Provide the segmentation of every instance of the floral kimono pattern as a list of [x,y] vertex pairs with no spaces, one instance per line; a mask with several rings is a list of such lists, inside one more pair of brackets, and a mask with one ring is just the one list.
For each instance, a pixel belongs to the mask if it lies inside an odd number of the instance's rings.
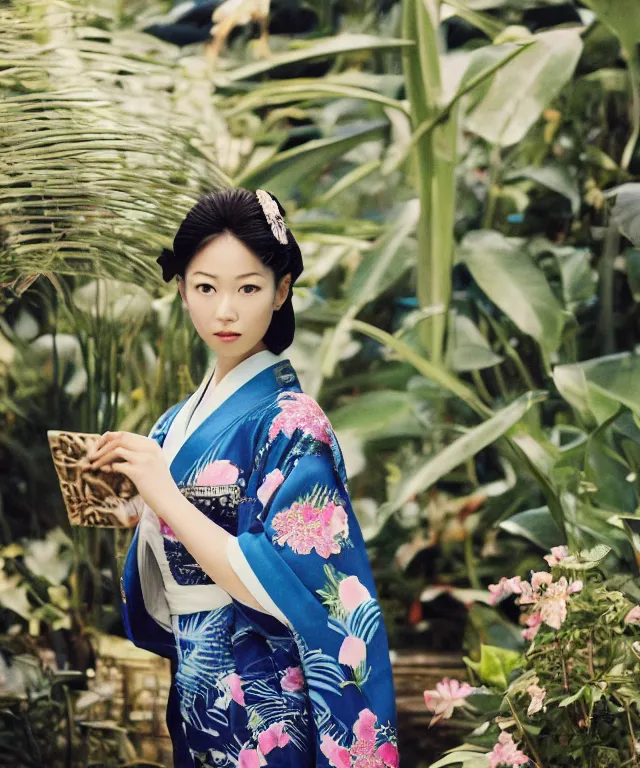
[[[232,534],[228,554],[232,567],[265,611],[258,611],[234,599],[212,610],[171,616],[171,631],[155,622],[144,604],[136,560],[136,535],[129,550],[122,577],[123,615],[127,633],[134,643],[171,659],[173,679],[166,719],[173,739],[176,766],[296,767],[397,768],[399,762],[393,682],[387,636],[362,534],[350,502],[343,457],[329,421],[315,400],[302,392],[294,370],[287,359],[262,371],[233,394],[191,434],[171,463],[171,473],[182,492],[203,512]],[[212,583],[167,526],[160,520],[167,558],[175,581],[186,589]],[[161,444],[182,402],[166,411],[149,434]]]

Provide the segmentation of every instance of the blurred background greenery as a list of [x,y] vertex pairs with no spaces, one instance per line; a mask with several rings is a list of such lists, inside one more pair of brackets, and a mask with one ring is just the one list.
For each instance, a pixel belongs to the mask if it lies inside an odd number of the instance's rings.
[[0,696],[0,765],[154,765],[113,710],[114,686],[96,674],[105,637],[122,636],[117,583],[130,532],[69,529],[46,439],[47,428],[97,432],[118,428],[146,434],[160,413],[195,389],[207,365],[207,351],[184,316],[175,285],[164,284],[155,260],[201,192],[227,185],[267,188],[279,197],[304,254],[305,271],[293,296],[299,327],[289,356],[307,393],[318,399],[334,426],[346,457],[354,506],[368,544],[393,652],[418,687],[404,691],[405,675],[397,675],[403,765],[427,765],[443,745],[427,734],[416,703],[427,684],[425,665],[455,666],[455,654],[477,658],[481,642],[516,649],[523,643],[513,614],[490,607],[486,587],[503,576],[539,570],[550,546],[609,544],[609,569],[637,576],[640,433],[640,362],[636,348],[640,317],[640,102],[640,5],[623,0],[295,0],[165,3],[66,0],[0,0]]

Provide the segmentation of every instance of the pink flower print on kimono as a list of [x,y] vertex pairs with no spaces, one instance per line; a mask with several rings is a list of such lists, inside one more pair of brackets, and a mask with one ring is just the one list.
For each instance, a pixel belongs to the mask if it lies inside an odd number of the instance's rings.
[[323,590],[317,590],[329,612],[329,626],[335,631],[344,636],[338,655],[338,662],[352,669],[353,680],[348,681],[361,690],[371,672],[371,667],[367,665],[367,647],[380,626],[382,616],[380,606],[357,576],[346,576],[329,565],[325,565],[324,569],[328,579]]
[[331,445],[332,428],[324,412],[313,398],[301,392],[283,392],[278,397],[278,405],[282,409],[272,422],[269,432],[269,441],[273,439],[282,432],[286,437],[292,437],[296,429],[301,429],[303,433],[321,442]]
[[258,735],[258,749],[247,748],[243,748],[240,752],[238,759],[238,768],[258,768],[269,764],[265,757],[269,753],[274,749],[285,747],[290,741],[290,737],[284,730],[285,723],[281,721],[273,724],[267,729]]
[[227,688],[232,699],[241,706],[245,706],[244,692],[241,687],[243,682],[237,673],[231,673],[225,677],[222,681]]
[[331,555],[340,553],[343,544],[348,538],[349,530],[347,513],[343,507],[334,503],[328,489],[320,490],[317,485],[311,493],[300,498],[288,507],[274,516],[272,525],[276,533],[271,541],[283,546],[287,543],[296,554],[309,554],[315,549],[318,555],[326,559]]
[[284,476],[280,470],[281,469],[276,468],[267,475],[264,481],[258,489],[257,492],[257,497],[264,507],[266,506],[269,500],[277,488],[281,485],[284,480]]
[[349,748],[339,745],[329,734],[323,734],[320,746],[322,753],[328,758],[330,765],[336,768],[398,768],[399,760],[397,745],[383,737],[379,744],[383,728],[374,728],[378,717],[369,709],[363,709],[353,727],[355,738]]
[[304,686],[304,678],[302,670],[300,666],[286,668],[286,672],[280,682],[283,691],[291,692],[295,692],[302,689]]
[[206,466],[197,476],[195,482],[198,485],[228,485],[233,484],[238,480],[239,474],[239,468],[227,460],[215,460]]

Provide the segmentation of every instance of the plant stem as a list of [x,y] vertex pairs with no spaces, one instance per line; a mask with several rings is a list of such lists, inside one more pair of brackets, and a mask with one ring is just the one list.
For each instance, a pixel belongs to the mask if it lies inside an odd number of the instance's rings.
[[483,588],[477,572],[473,550],[473,534],[467,530],[464,542],[464,548],[465,562],[467,570],[467,574],[470,584],[473,589],[481,590]]
[[638,768],[638,759],[636,751],[636,742],[633,730],[630,711],[628,705],[625,704],[625,709],[627,717],[627,721],[629,729],[630,737],[630,748],[634,766]]
[[531,753],[533,754],[535,763],[538,768],[544,768],[542,761],[527,733],[522,725],[515,709],[508,695],[506,695],[505,698],[509,706],[515,720]]

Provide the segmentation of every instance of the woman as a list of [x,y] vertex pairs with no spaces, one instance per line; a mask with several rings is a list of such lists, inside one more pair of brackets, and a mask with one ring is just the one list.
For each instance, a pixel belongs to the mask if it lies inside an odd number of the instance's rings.
[[124,622],[128,636],[137,645],[171,659],[172,683],[167,713],[176,766],[292,767],[396,768],[398,764],[395,703],[387,637],[362,535],[350,502],[343,457],[330,424],[316,401],[304,393],[289,361],[278,356],[292,343],[295,327],[291,288],[303,270],[300,249],[283,219],[284,210],[268,192],[231,189],[204,196],[187,215],[176,234],[173,251],[165,250],[159,260],[165,282],[177,275],[180,295],[197,331],[217,357],[197,391],[162,415],[147,437],[125,432],[105,433],[98,441],[92,465],[123,472],[134,481],[145,506],[125,562],[121,584]]

